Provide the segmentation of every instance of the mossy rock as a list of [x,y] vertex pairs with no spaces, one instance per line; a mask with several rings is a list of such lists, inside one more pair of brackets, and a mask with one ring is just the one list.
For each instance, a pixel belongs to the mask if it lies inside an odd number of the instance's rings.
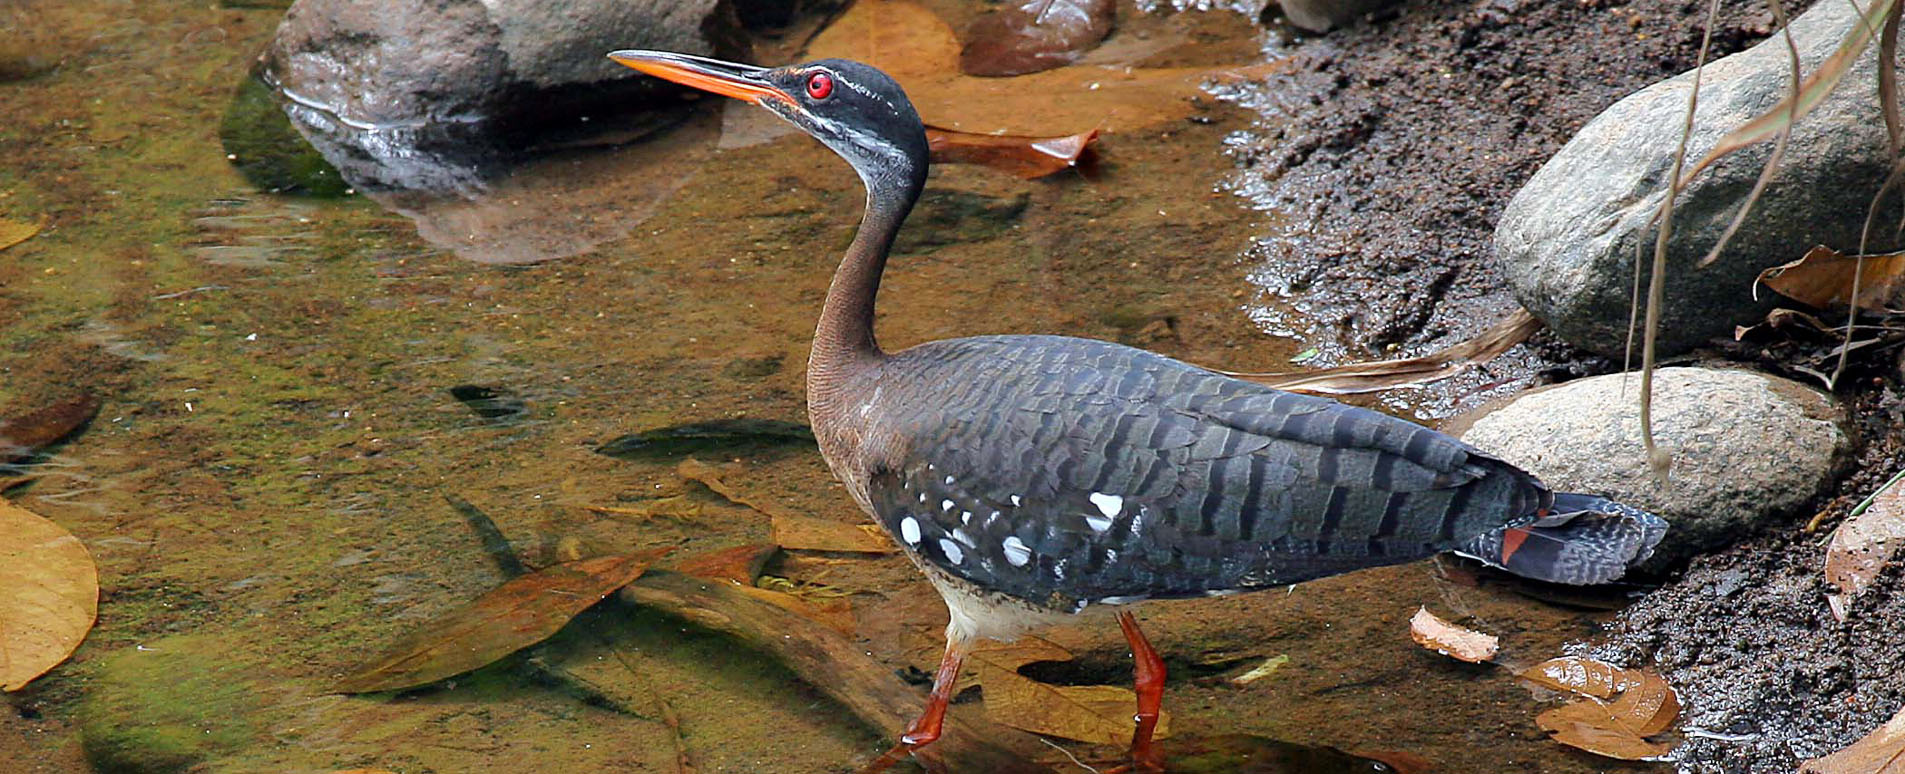
[[271,88],[256,77],[246,77],[238,87],[220,125],[220,139],[228,158],[247,181],[264,191],[331,198],[346,195],[351,187],[333,166],[298,133],[284,112]]
[[188,635],[165,638],[106,656],[81,704],[79,716],[85,752],[96,770],[105,774],[169,774],[190,770],[196,765],[252,744],[261,734],[256,722],[263,701],[250,682],[260,678],[257,670],[231,660],[231,644],[217,637]]

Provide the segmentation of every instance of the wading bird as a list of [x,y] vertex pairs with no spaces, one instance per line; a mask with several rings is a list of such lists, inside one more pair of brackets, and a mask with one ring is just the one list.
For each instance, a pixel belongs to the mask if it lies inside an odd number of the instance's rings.
[[1095,608],[1113,610],[1135,656],[1136,722],[1127,770],[1159,772],[1163,763],[1151,740],[1164,684],[1164,664],[1138,628],[1129,606],[1144,600],[1218,595],[1271,587],[1454,551],[1533,579],[1576,584],[1608,582],[1651,553],[1667,524],[1651,514],[1595,496],[1553,493],[1530,474],[1435,431],[1384,414],[1240,381],[1146,351],[1102,341],[1042,335],[985,336],[932,342],[888,354],[876,344],[873,326],[875,297],[893,239],[924,188],[930,158],[923,125],[901,87],[878,69],[848,60],[824,60],[769,69],[665,52],[617,50],[610,58],[644,73],[759,105],[807,132],[848,161],[866,186],[867,202],[860,229],[835,273],[819,319],[807,371],[809,414],[823,457],[863,510],[887,530],[938,589],[950,610],[946,649],[923,713],[867,772],[884,770],[937,738],[962,661],[978,638],[1005,639]]

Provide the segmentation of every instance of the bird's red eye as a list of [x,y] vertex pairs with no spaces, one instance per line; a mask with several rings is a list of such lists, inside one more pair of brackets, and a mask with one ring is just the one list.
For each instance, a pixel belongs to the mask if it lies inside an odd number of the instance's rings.
[[830,96],[834,88],[834,81],[827,73],[814,73],[808,79],[806,83],[807,94],[814,99],[825,99]]

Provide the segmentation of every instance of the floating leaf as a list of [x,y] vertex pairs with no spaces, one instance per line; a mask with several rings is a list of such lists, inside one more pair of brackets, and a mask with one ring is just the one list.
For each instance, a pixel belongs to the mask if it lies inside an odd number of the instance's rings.
[[[1849,304],[1868,311],[1885,312],[1905,309],[1905,252],[1862,256],[1847,256],[1824,246],[1816,246],[1807,252],[1801,259],[1765,270],[1756,279],[1780,294],[1817,308],[1843,307]],[[1855,271],[1859,274],[1858,298],[1854,301],[1852,294]]]
[[1081,134],[1042,138],[1011,135],[994,135],[976,134],[927,126],[926,132],[933,163],[969,163],[990,167],[1028,180],[1049,175],[1077,166],[1089,146],[1100,133],[1095,129]]
[[1820,758],[1809,760],[1802,764],[1801,774],[1905,774],[1905,708],[1901,708],[1890,720],[1866,736],[1843,749]]
[[1666,754],[1672,749],[1670,745],[1648,741],[1614,720],[1608,706],[1597,699],[1587,698],[1577,702],[1543,712],[1536,717],[1536,724],[1558,742],[1603,756],[1625,760],[1643,760],[1657,758]]
[[1874,582],[1882,570],[1905,546],[1905,471],[1901,471],[1854,510],[1852,515],[1834,530],[1827,550],[1824,567],[1827,580],[1839,593],[1827,595],[1830,610],[1838,620],[1844,621],[1849,602]]
[[663,550],[624,556],[599,557],[556,565],[511,580],[474,601],[433,620],[370,663],[340,680],[333,690],[342,693],[361,693],[414,687],[482,667],[520,649],[533,645],[553,635],[577,614],[640,576],[652,561],[667,552]]
[[14,692],[67,658],[78,647],[94,624],[98,597],[97,569],[84,545],[69,532],[49,520],[0,499],[0,598],[6,601],[0,605],[0,689]]
[[[1526,340],[1544,324],[1525,310],[1518,309],[1507,318],[1475,337],[1433,354],[1416,358],[1353,364],[1318,370],[1281,373],[1248,373],[1220,372],[1230,376],[1285,390],[1318,394],[1355,394],[1424,384],[1452,376],[1489,361]],[[1291,359],[1299,363],[1314,356],[1314,349]]]
[[750,544],[731,548],[701,553],[685,557],[674,566],[674,571],[699,578],[731,580],[746,586],[752,586],[766,564],[780,548],[774,544]]
[[1114,0],[1019,0],[1016,4],[978,17],[969,25],[965,38],[967,42],[960,55],[960,70],[968,75],[991,77],[1021,75],[1065,66],[1075,61],[1088,49],[1106,37],[1111,31],[1115,8]]
[[38,221],[30,222],[0,218],[0,252],[33,237],[43,228],[45,222],[44,218]]
[[878,526],[867,524],[852,524],[817,518],[787,515],[778,515],[771,518],[771,540],[782,548],[793,550],[810,550],[865,553],[891,553],[899,550]]
[[1641,682],[1626,689],[1607,708],[1615,721],[1638,736],[1645,737],[1661,733],[1668,729],[1678,717],[1680,706],[1677,695],[1663,679],[1651,672],[1639,671]]
[[816,441],[809,426],[785,421],[741,418],[704,421],[645,431],[618,437],[595,449],[598,454],[625,459],[646,459],[687,454],[718,448],[729,449],[740,447],[783,445],[812,446]]
[[1004,89],[1000,80],[963,75],[958,70],[959,45],[953,31],[934,12],[907,0],[864,0],[855,4],[809,44],[807,58],[834,57],[859,60],[884,70],[903,86],[921,117],[931,125],[982,134],[1008,133],[1031,136],[1064,135],[1099,128],[1106,132],[1127,131],[1188,116],[1193,109],[1191,100],[1205,81],[1256,79],[1282,68],[1281,62],[1210,68],[1142,68],[1077,65],[1012,78]]
[[1497,637],[1457,626],[1447,622],[1432,614],[1423,607],[1411,618],[1410,627],[1412,638],[1423,647],[1460,660],[1472,663],[1486,662],[1495,656],[1499,648],[1499,641]]
[[90,394],[85,394],[46,406],[23,415],[0,421],[0,465],[29,458],[41,448],[56,442],[72,434],[93,418],[100,405],[100,399]]

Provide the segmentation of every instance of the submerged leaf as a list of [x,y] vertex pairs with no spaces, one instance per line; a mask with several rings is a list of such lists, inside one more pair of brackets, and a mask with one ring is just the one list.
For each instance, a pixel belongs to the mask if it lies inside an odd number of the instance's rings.
[[[1059,686],[1038,682],[1012,671],[1004,671],[981,661],[978,672],[987,714],[996,722],[1031,732],[1073,740],[1101,744],[1124,744],[1130,741],[1135,727],[1134,712],[1137,697],[1130,689],[1113,686]],[[1169,714],[1161,711],[1153,738],[1166,738],[1170,735]]]
[[1677,719],[1680,707],[1677,695],[1663,679],[1650,671],[1621,668],[1583,657],[1562,657],[1543,662],[1520,673],[1522,679],[1554,689],[1574,692],[1585,698],[1581,701],[1543,712],[1536,719],[1538,727],[1550,732],[1557,741],[1601,755],[1628,760],[1652,759],[1667,753],[1672,746],[1645,739],[1665,731]]
[[1018,0],[1015,4],[976,18],[967,29],[965,46],[960,54],[960,70],[969,75],[991,77],[1019,75],[1047,70],[1070,64],[1111,32],[1115,7],[1113,0]]
[[1201,85],[1207,80],[1238,80],[1262,77],[1283,67],[1281,62],[1230,67],[1141,68],[1076,65],[1015,77],[1009,89],[1000,89],[1000,80],[963,75],[958,70],[959,45],[953,31],[935,13],[909,0],[861,0],[812,40],[806,53],[809,59],[833,57],[858,60],[884,70],[903,86],[926,124],[980,134],[1007,133],[1034,136],[1071,134],[1097,127],[1106,132],[1131,130],[1188,116]]
[[804,518],[785,507],[771,501],[750,498],[722,480],[718,469],[691,457],[684,460],[677,465],[677,473],[684,478],[698,482],[730,502],[747,507],[773,518]]
[[[1756,280],[1785,296],[1817,308],[1844,306],[1850,304],[1867,311],[1882,312],[1905,309],[1905,252],[1862,256],[1847,256],[1824,246],[1815,246],[1799,260],[1764,270]],[[1855,271],[1859,278],[1857,299],[1853,297]]]
[[1905,708],[1901,708],[1890,720],[1866,736],[1843,749],[1820,758],[1809,760],[1802,764],[1801,774],[1905,774]]
[[771,540],[782,548],[794,550],[809,550],[866,553],[892,553],[899,550],[879,527],[869,524],[851,524],[825,519],[787,515],[778,515],[771,518]]
[[1827,596],[1830,609],[1838,620],[1845,621],[1848,603],[1876,580],[1881,571],[1905,546],[1905,471],[1901,471],[1857,508],[1854,513],[1834,530],[1827,551],[1824,566],[1827,581],[1838,591]]
[[1049,175],[1077,166],[1099,133],[1096,129],[1075,135],[1042,138],[1011,135],[976,134],[928,126],[926,132],[933,163],[969,163],[990,167],[1028,180]]
[[14,692],[66,659],[78,647],[94,624],[98,597],[97,569],[83,543],[56,523],[0,499],[0,598],[6,601],[0,604],[0,689]]
[[511,580],[474,601],[437,618],[389,649],[385,654],[339,681],[331,690],[341,693],[359,693],[410,688],[479,668],[521,649],[538,643],[559,631],[574,616],[640,576],[651,562],[667,551],[661,549],[628,556],[599,557],[556,565]]
[[1536,717],[1536,724],[1559,742],[1603,756],[1625,760],[1645,760],[1659,757],[1671,751],[1671,745],[1648,741],[1614,720],[1609,711],[1609,707],[1597,699],[1587,698],[1577,702],[1545,711]]
[[1486,662],[1495,656],[1499,648],[1499,641],[1497,637],[1457,626],[1441,619],[1422,607],[1410,620],[1411,635],[1414,641],[1426,648],[1462,661],[1473,663]]
[[766,564],[780,548],[774,544],[749,544],[731,548],[700,553],[685,557],[673,567],[675,572],[700,578],[730,580],[743,585],[752,586]]
[[0,464],[15,462],[32,456],[41,448],[54,443],[72,434],[93,418],[101,403],[95,395],[85,394],[40,408],[23,415],[0,421]]
[[37,221],[31,222],[0,218],[0,250],[4,250],[29,239],[37,234],[42,228],[45,222],[43,218]]
[[[1518,310],[1477,336],[1427,356],[1369,363],[1358,363],[1318,370],[1281,373],[1221,373],[1279,389],[1317,394],[1352,394],[1419,385],[1450,377],[1487,362],[1526,340],[1542,327],[1543,323],[1523,308]],[[1303,362],[1293,357],[1292,362]]]

